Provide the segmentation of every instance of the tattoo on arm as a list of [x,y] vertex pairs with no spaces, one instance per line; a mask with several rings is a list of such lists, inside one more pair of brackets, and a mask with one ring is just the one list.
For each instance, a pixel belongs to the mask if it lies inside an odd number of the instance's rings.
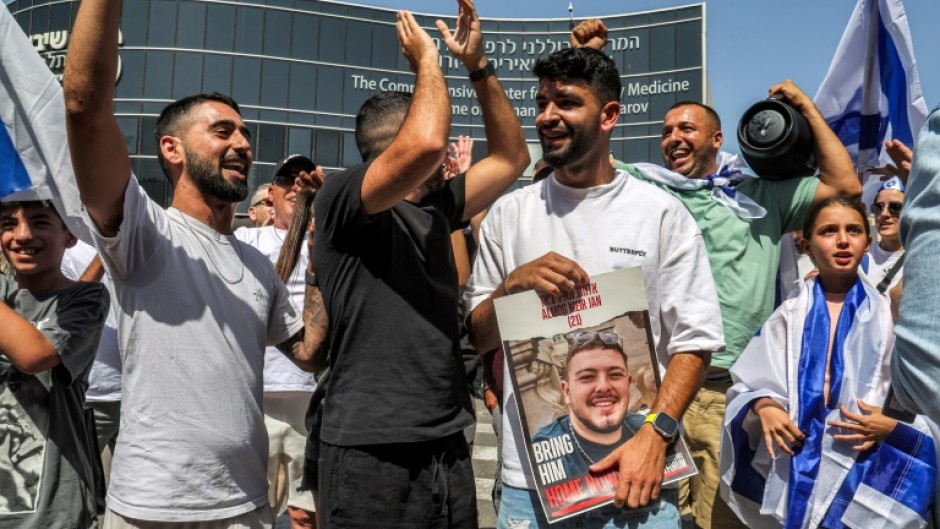
[[329,339],[329,329],[327,312],[323,304],[322,296],[318,287],[308,285],[306,288],[303,315],[304,329],[283,343],[278,345],[279,350],[306,371],[317,373],[321,372],[328,367]]

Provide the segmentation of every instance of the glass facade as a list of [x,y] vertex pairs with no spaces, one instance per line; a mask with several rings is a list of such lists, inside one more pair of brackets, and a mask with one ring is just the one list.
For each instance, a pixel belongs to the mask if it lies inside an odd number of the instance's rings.
[[[361,162],[354,141],[355,114],[364,99],[381,90],[411,90],[414,78],[396,40],[394,11],[337,2],[306,0],[250,0],[235,2],[188,0],[137,0],[124,3],[119,52],[121,69],[116,84],[115,111],[139,180],[154,198],[167,205],[173,194],[157,163],[153,133],[155,120],[164,104],[197,92],[216,91],[235,97],[252,132],[255,163],[250,176],[251,187],[268,180],[274,164],[291,152],[309,154],[329,172]],[[617,158],[628,161],[658,161],[661,120],[666,108],[681,100],[705,101],[704,5],[698,4],[673,9],[603,17],[610,33],[606,51],[619,66],[624,86],[620,121],[615,129],[611,149]],[[571,24],[567,19],[529,20],[482,19],[487,50],[532,146],[534,160],[540,155],[534,126],[536,81],[530,72],[535,60],[567,45]],[[69,34],[79,1],[19,0],[7,6],[55,73],[62,74]],[[440,39],[436,39],[441,51],[441,63],[448,81],[453,115],[452,135],[467,134],[475,139],[475,158],[485,156],[486,146],[481,115],[463,65],[452,59]],[[433,37],[439,35],[433,23],[440,17],[453,26],[453,16],[415,15]]]

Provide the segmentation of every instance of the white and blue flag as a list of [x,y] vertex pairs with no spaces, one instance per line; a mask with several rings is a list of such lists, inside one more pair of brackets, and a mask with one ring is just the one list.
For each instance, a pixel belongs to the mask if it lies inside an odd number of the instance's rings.
[[[819,527],[834,529],[923,529],[930,518],[937,496],[938,451],[936,425],[920,415],[910,424],[898,422],[888,436],[864,451],[853,450],[854,441],[836,438],[847,431],[830,423],[845,420],[840,407],[860,414],[859,399],[878,407],[885,399],[890,381],[887,368],[895,340],[889,300],[859,278],[849,290],[833,330],[825,293],[816,278],[804,282],[799,295],[784,302],[761,328],[730,371],[736,384],[729,390],[720,448],[721,495],[746,526],[756,529],[809,529]],[[752,404],[759,398],[769,397],[785,410],[806,438],[788,454],[775,447],[775,457],[769,453],[761,419],[752,409]]]
[[0,7],[0,120],[4,126],[0,128],[0,200],[51,200],[71,231],[86,242],[91,240],[87,227],[81,218],[81,203],[73,173],[66,133],[64,100],[61,86],[6,7]]
[[849,151],[860,173],[889,162],[883,148],[885,140],[897,139],[909,147],[913,146],[916,135],[926,118],[927,108],[922,92],[916,66],[908,23],[901,0],[859,0],[838,46],[828,72],[815,96],[815,103],[832,128]]

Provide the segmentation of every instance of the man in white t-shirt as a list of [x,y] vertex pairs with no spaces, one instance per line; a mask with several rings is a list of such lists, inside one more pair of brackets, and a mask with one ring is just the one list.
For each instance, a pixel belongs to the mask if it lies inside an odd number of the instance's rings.
[[[712,352],[723,350],[724,344],[717,296],[701,235],[686,207],[663,191],[638,179],[628,170],[614,170],[608,159],[610,136],[620,114],[620,77],[613,60],[595,49],[573,48],[557,52],[537,63],[534,72],[540,79],[536,124],[545,160],[555,172],[544,180],[503,197],[492,208],[482,226],[480,247],[465,299],[471,309],[470,321],[472,341],[480,353],[500,347],[492,299],[530,289],[558,296],[588,282],[590,275],[638,265],[643,270],[657,357],[666,376],[647,422],[636,435],[591,469],[596,471],[619,466],[620,482],[613,506],[603,507],[581,516],[594,527],[679,527],[680,521],[675,490],[667,490],[660,496],[666,446],[678,433],[678,422],[699,387]],[[532,528],[546,523],[535,493],[531,471],[519,456],[520,422],[508,378],[509,368],[504,366],[503,488],[498,527],[508,527],[526,520]],[[561,526],[578,521],[565,520]]]
[[[106,270],[113,281],[118,319],[118,337],[124,360],[121,429],[113,461],[104,528],[194,526],[203,528],[268,527],[273,522],[267,496],[267,438],[262,415],[262,376],[265,346],[276,344],[298,364],[312,368],[326,327],[308,309],[302,318],[266,256],[232,236],[233,204],[247,198],[247,177],[252,161],[248,130],[233,99],[219,94],[201,94],[184,98],[165,107],[156,123],[157,157],[174,188],[173,206],[166,211],[148,197],[132,175],[126,145],[112,111],[121,1],[87,0],[81,4],[74,26],[64,84],[68,137],[75,177],[88,222]],[[317,289],[307,287],[304,308],[316,307]]]
[[[868,255],[863,259],[860,272],[872,285],[877,287],[884,292],[888,291],[900,282],[903,274],[903,261],[899,262],[904,253],[900,237],[900,217],[904,201],[905,187],[901,180],[897,177],[892,177],[881,185],[871,206],[871,211],[874,216],[878,234],[878,241],[870,245]],[[882,289],[881,284],[887,278],[887,283]],[[892,272],[896,266],[897,270]],[[889,273],[893,276],[887,277]]]
[[[287,510],[293,525],[296,529],[315,522],[314,516],[315,508],[311,491],[298,491],[302,480],[306,437],[305,414],[313,392],[316,388],[316,381],[312,373],[303,371],[274,347],[268,347],[265,352],[264,374],[264,418],[269,440],[268,469],[269,499],[275,518]],[[235,237],[261,251],[273,263],[277,263],[293,214],[297,191],[295,184],[296,178],[315,179],[316,167],[311,159],[299,154],[291,154],[275,168],[272,180],[268,187],[267,203],[271,204],[271,224],[256,228],[241,227],[234,232]],[[304,274],[309,257],[302,251],[286,285],[291,301],[297,306],[302,306],[306,287]]]

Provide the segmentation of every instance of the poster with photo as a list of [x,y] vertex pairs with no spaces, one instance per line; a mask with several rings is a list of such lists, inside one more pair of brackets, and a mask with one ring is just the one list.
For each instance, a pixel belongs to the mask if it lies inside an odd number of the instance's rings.
[[[547,519],[554,522],[612,503],[618,480],[616,470],[601,474],[592,474],[588,469],[625,442],[643,425],[662,379],[655,353],[641,268],[631,268],[592,277],[590,283],[567,295],[553,296],[530,291],[495,299],[495,306],[500,334],[508,361],[513,389],[519,409],[528,460]],[[683,439],[679,437],[667,452],[663,485],[694,475],[697,471]]]

